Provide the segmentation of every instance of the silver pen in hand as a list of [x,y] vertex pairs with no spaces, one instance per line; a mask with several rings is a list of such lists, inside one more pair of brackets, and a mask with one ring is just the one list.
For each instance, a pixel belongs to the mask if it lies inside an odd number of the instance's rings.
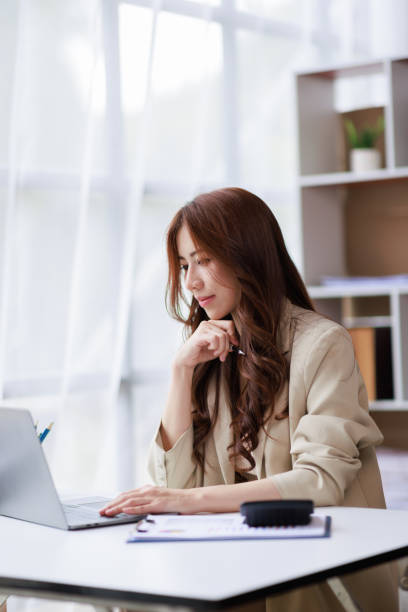
[[246,356],[246,352],[245,354],[238,346],[231,344],[230,345],[230,351],[235,352],[239,355]]

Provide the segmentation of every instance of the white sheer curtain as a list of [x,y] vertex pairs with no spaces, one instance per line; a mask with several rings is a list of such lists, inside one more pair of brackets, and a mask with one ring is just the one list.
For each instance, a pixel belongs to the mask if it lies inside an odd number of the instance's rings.
[[11,44],[4,56],[14,57],[14,69],[10,75],[9,120],[3,123],[9,128],[4,160],[6,190],[2,248],[1,339],[2,395],[12,405],[31,408],[34,417],[43,426],[55,420],[55,430],[48,446],[57,479],[63,487],[86,484],[92,469],[82,484],[77,449],[81,438],[97,439],[106,409],[103,396],[110,379],[117,333],[118,270],[121,266],[117,228],[123,221],[115,212],[115,202],[107,183],[104,59],[101,31],[101,7],[98,2],[74,3],[22,2],[2,3],[2,11],[8,13],[2,23]]
[[[29,408],[42,427],[55,420],[54,430],[46,449],[58,485],[65,490],[115,487],[117,479],[112,441],[116,439],[112,426],[123,360],[123,337],[127,332],[127,317],[133,260],[131,249],[143,176],[126,186],[123,154],[120,160],[121,117],[118,38],[111,16],[117,21],[117,5],[111,2],[24,2],[2,3],[2,10],[7,12],[8,35],[16,44],[8,50],[14,52],[14,69],[10,77],[8,150],[4,154],[5,184],[1,293],[1,369],[2,393],[8,404]],[[110,77],[117,78],[112,96]]]
[[[124,480],[121,466],[131,474],[124,460],[132,456],[124,441],[131,417],[125,383],[120,395],[121,379],[130,366],[126,346],[134,281],[137,296],[161,267],[161,246],[157,252],[148,232],[156,229],[155,204],[148,204],[153,175],[167,182],[182,183],[183,198],[194,192],[202,163],[204,128],[212,91],[202,97],[200,86],[210,75],[207,51],[215,41],[210,20],[213,3],[202,3],[196,18],[163,12],[160,0],[135,6],[108,0],[63,3],[19,1],[2,3],[3,54],[12,58],[11,66],[2,63],[1,86],[5,93],[2,122],[5,135],[0,161],[2,169],[1,200],[0,390],[4,404],[29,408],[42,428],[51,421],[56,422],[45,448],[58,487],[68,491],[115,490]],[[162,104],[183,86],[188,93],[184,127],[163,120]],[[143,200],[150,219],[143,219],[146,230],[138,224]],[[157,350],[157,337],[149,334],[147,344],[153,346],[152,359]],[[174,45],[174,34],[185,39],[185,46]],[[184,57],[186,69],[176,74]],[[165,187],[165,206],[169,204]],[[190,82],[196,91],[188,91]]]

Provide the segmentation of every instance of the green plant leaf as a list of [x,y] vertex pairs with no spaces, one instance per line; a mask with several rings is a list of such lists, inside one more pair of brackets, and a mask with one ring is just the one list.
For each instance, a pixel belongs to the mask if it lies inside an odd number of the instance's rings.
[[358,147],[358,136],[357,131],[353,122],[349,119],[344,119],[344,123],[349,142],[352,148],[354,148]]
[[349,143],[352,148],[374,148],[376,141],[382,132],[383,132],[385,123],[383,114],[377,118],[375,126],[365,126],[358,132],[352,120],[348,118],[344,119],[344,123]]
[[376,135],[375,138],[378,138],[381,134],[383,131],[385,127],[385,120],[383,115],[382,115],[380,116],[379,116],[374,129]]
[[360,132],[359,144],[361,148],[373,148],[374,146],[375,137],[374,130],[371,128],[365,128]]

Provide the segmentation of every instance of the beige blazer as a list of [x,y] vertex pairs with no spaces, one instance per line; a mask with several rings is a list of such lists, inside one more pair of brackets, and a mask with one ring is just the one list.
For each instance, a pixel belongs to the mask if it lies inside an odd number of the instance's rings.
[[[384,508],[385,504],[381,480],[374,448],[383,441],[382,435],[369,414],[366,389],[357,364],[350,335],[342,326],[314,312],[305,310],[287,302],[282,320],[279,336],[280,345],[290,364],[290,378],[276,401],[275,415],[288,409],[289,419],[282,420],[270,419],[266,426],[266,432],[260,431],[258,447],[253,451],[256,477],[270,478],[284,498],[310,498],[318,506],[337,505]],[[189,428],[169,451],[165,452],[158,431],[151,445],[148,462],[149,473],[156,485],[174,488],[186,488],[222,484],[233,484],[235,480],[235,467],[229,459],[227,448],[231,442],[230,413],[221,389],[219,417],[205,445],[205,470],[197,466],[192,457],[193,429]],[[395,586],[389,564],[354,574],[345,582],[364,610],[397,610]],[[281,597],[268,600],[270,610],[301,611],[337,610],[337,604],[327,586],[304,588]],[[209,394],[209,406],[211,411],[214,392]]]
[[[350,335],[343,327],[314,312],[305,310],[288,303],[285,310],[280,331],[280,344],[290,363],[290,376],[275,405],[275,413],[289,412],[287,436],[281,421],[271,418],[259,436],[259,443],[253,454],[256,466],[255,471],[258,478],[271,478],[283,498],[311,498],[316,505],[341,505],[367,507],[385,507],[380,476],[373,446],[382,442],[383,437],[368,412],[367,393],[355,357]],[[196,465],[192,457],[193,429],[189,428],[169,451],[164,452],[158,432],[150,450],[148,466],[151,477],[156,484],[173,488],[186,488],[219,484],[232,484],[235,480],[235,466],[230,462],[227,449],[232,440],[229,409],[221,391],[219,418],[205,446],[205,471]],[[212,393],[208,400],[212,410]]]

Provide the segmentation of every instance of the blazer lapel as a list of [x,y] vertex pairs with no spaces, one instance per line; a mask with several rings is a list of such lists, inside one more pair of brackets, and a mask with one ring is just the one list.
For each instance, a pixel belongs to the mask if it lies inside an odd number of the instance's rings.
[[265,474],[263,469],[264,451],[267,440],[271,443],[270,431],[277,415],[278,417],[286,411],[288,407],[288,390],[289,388],[287,380],[284,385],[275,402],[274,410],[272,416],[267,421],[264,427],[260,429],[258,437],[258,444],[252,453],[256,463],[256,472],[258,479],[265,477]]
[[[229,454],[228,447],[233,443],[233,434],[231,426],[231,419],[230,410],[226,399],[224,385],[221,383],[218,417],[213,430],[214,442],[222,476],[226,484],[231,484],[235,482],[235,472],[233,464],[229,461]],[[264,450],[269,431],[276,416],[282,414],[288,407],[288,396],[289,388],[287,380],[276,400],[273,415],[267,422],[264,428],[259,431],[258,442],[258,446],[253,452],[253,456],[255,460],[257,477],[262,478]],[[283,309],[281,323],[278,334],[278,341],[284,355],[290,360],[290,354],[294,331],[291,324],[292,320],[292,304],[286,299]],[[212,383],[209,395],[209,409],[213,412],[215,399],[215,385]]]
[[[256,471],[258,479],[263,478],[263,462],[265,445],[274,421],[276,417],[281,415],[288,410],[289,400],[289,384],[286,380],[275,402],[274,408],[272,416],[268,419],[264,427],[260,428],[258,439],[258,445],[252,454],[256,462]],[[280,349],[288,361],[290,361],[290,355],[293,338],[292,319],[292,305],[290,301],[286,299],[283,306],[281,321],[277,339]]]
[[257,478],[260,479],[264,477],[263,470],[263,465],[264,451],[267,435],[264,429],[268,430],[270,426],[271,419],[270,418],[265,428],[261,428],[258,434],[258,444],[252,453],[252,455],[255,461],[255,467]]
[[293,306],[289,300],[285,299],[282,311],[281,320],[277,336],[277,342],[279,347],[283,354],[287,356],[290,355],[293,338],[294,331],[292,323],[293,323]]
[[[235,481],[235,473],[233,464],[229,461],[229,453],[228,448],[233,442],[233,435],[231,425],[231,419],[230,410],[225,395],[224,385],[221,383],[218,417],[213,429],[214,442],[220,468],[225,484],[233,484]],[[211,410],[214,410],[215,394],[215,386],[213,383],[211,391]]]

